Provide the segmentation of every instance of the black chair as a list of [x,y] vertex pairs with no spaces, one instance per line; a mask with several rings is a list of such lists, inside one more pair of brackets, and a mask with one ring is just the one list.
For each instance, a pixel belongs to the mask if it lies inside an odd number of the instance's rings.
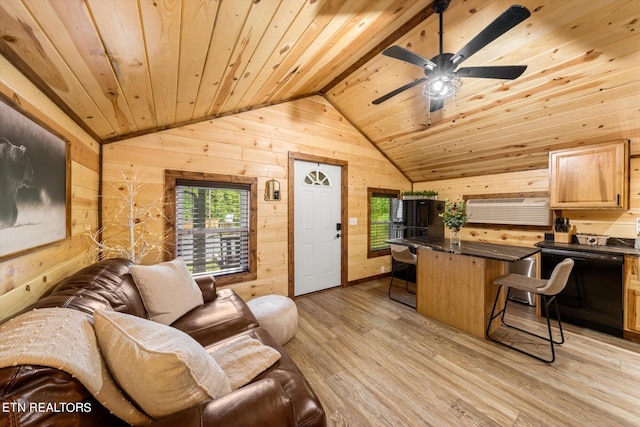
[[[486,331],[487,337],[493,341],[497,342],[547,363],[553,363],[555,359],[554,344],[564,344],[564,336],[556,297],[565,287],[574,264],[573,259],[567,258],[555,267],[549,279],[539,279],[517,274],[507,274],[497,278],[492,282],[499,286]],[[540,295],[546,320],[548,332],[548,337],[539,335],[510,324],[505,321],[505,316],[510,300],[511,289],[517,289],[534,294]],[[549,360],[498,340],[489,334],[493,319],[501,316],[501,323],[507,327],[521,331],[549,342],[551,354]],[[550,321],[550,304],[554,304],[560,335],[560,341],[554,341]],[[503,309],[495,313],[503,286],[508,288]]]
[[[392,265],[391,280],[388,293],[390,299],[413,308],[416,308],[404,301],[393,297],[391,292],[396,272],[401,269],[407,269],[407,270],[413,266],[414,270],[417,263],[417,255],[411,252],[411,250],[407,246],[391,244],[390,247],[392,259]],[[405,278],[405,288],[407,292],[415,294],[415,292],[410,291],[408,286],[409,282],[409,271],[407,271]]]

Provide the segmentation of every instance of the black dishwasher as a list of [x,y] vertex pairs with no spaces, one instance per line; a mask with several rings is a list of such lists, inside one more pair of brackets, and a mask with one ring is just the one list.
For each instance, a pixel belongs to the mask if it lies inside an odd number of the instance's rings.
[[[585,327],[615,336],[621,337],[623,332],[623,280],[624,256],[617,254],[543,248],[542,253],[541,273],[543,279],[548,279],[556,265],[566,258],[572,258],[575,264],[566,286],[557,299],[562,321]],[[555,313],[550,314],[555,318]]]

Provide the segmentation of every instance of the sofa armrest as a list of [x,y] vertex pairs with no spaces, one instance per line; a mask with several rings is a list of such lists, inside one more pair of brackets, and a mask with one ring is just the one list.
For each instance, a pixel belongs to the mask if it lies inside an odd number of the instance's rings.
[[202,275],[194,277],[195,282],[199,287],[203,295],[204,303],[210,302],[215,300],[217,296],[215,282],[215,277],[212,275]]
[[267,378],[250,384],[224,396],[157,421],[151,425],[156,427],[191,426],[197,427],[206,426],[241,426],[245,427],[260,426],[295,426],[293,407],[289,398],[286,394],[278,381],[272,378]]

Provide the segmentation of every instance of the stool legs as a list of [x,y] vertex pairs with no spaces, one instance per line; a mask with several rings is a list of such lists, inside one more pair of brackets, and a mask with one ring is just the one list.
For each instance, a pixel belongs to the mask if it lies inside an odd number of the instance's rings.
[[[536,334],[530,331],[525,330],[514,325],[508,324],[505,320],[505,316],[508,305],[511,287],[507,292],[504,308],[495,313],[503,285],[499,285],[498,291],[495,299],[486,331],[486,335],[490,340],[494,341],[547,363],[553,363],[555,360],[555,353],[554,344],[564,344],[564,336],[556,296],[540,295],[544,308],[544,312],[546,319],[548,333],[548,337]],[[520,331],[549,342],[551,355],[550,359],[546,359],[493,338],[490,334],[490,330],[492,322],[497,317],[501,317],[501,323],[510,328]],[[555,341],[553,337],[550,319],[550,313],[549,309],[553,303],[557,316],[558,326],[560,333],[560,341]]]
[[[401,300],[397,299],[393,297],[392,296],[391,292],[396,269],[397,261],[396,261],[392,259],[392,266],[391,279],[388,292],[388,297],[392,300],[400,303],[412,308],[416,308],[415,307]],[[415,294],[415,292],[413,292],[409,291],[408,286],[408,277],[405,283],[405,285],[406,290],[410,293]]]

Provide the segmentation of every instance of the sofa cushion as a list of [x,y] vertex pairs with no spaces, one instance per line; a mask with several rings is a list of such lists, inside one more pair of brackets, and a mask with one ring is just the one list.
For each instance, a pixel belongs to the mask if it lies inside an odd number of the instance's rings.
[[212,357],[195,341],[185,334],[171,327],[147,320],[111,311],[99,311],[94,314],[94,325],[99,344],[108,367],[118,383],[139,406],[151,417],[162,418],[231,392],[227,377]]
[[130,271],[140,292],[143,301],[151,320],[168,325],[192,309],[204,303],[202,292],[195,282],[182,258],[177,258],[173,260],[149,266],[136,265],[132,266]]
[[207,346],[258,326],[257,321],[250,309],[238,295],[232,289],[222,289],[217,292],[217,298],[211,302],[195,308],[170,325],[188,334],[203,346]]

